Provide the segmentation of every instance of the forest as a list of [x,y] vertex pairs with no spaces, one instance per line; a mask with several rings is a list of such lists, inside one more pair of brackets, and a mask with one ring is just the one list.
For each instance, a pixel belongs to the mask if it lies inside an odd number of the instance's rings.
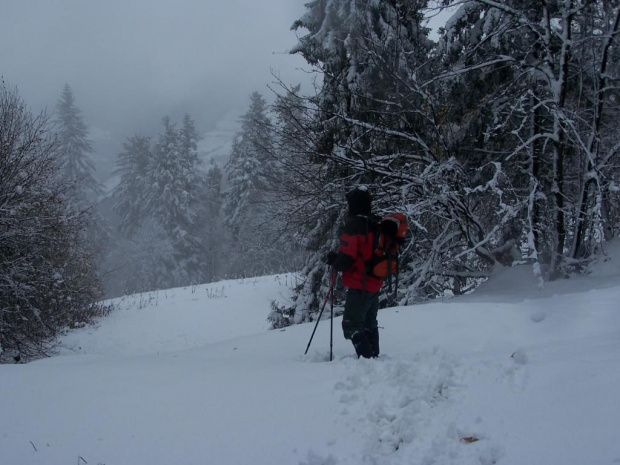
[[[0,358],[40,358],[53,350],[55,337],[66,328],[87,324],[112,310],[103,298],[235,278],[298,271],[294,301],[285,306],[274,305],[269,319],[274,328],[314,320],[330,277],[324,256],[336,248],[346,212],[344,194],[361,183],[371,189],[375,213],[404,212],[412,230],[401,255],[398,294],[383,305],[404,305],[473,291],[495,267],[531,263],[540,284],[584,272],[620,229],[620,140],[617,126],[620,98],[619,0],[313,0],[293,25],[300,38],[290,53],[302,55],[316,77],[311,92],[284,81],[269,87],[274,103],[258,92],[251,94],[226,166],[201,161],[198,151],[199,133],[189,113],[178,123],[163,115],[159,134],[129,136],[116,159],[116,185],[107,192],[96,176],[88,130],[69,84],[61,92],[54,116],[32,113],[11,82],[0,84]],[[436,41],[431,39],[424,19],[447,8],[453,12]]]

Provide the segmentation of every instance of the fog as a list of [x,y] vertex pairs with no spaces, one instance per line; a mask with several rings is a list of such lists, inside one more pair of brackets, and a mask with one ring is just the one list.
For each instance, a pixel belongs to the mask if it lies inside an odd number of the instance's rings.
[[0,73],[8,85],[17,87],[21,96],[34,111],[45,109],[53,111],[64,85],[69,84],[91,133],[99,161],[114,158],[122,141],[135,133],[154,134],[162,117],[166,114],[179,121],[185,112],[192,115],[200,132],[210,131],[224,116],[244,111],[250,93],[256,90],[269,97],[268,84],[274,81],[273,72],[289,83],[310,82],[302,58],[286,53],[296,42],[296,34],[290,30],[291,23],[305,13],[304,0],[225,0],[183,0],[167,1],[145,0],[108,0],[101,2],[78,0],[22,0],[4,2],[0,19]]

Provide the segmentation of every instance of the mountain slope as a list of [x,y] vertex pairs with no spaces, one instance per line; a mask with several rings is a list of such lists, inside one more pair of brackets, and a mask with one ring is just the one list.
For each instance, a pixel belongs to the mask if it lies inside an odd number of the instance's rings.
[[[616,393],[620,380],[620,272],[617,259],[599,264],[589,277],[552,283],[541,289],[525,284],[532,271],[525,268],[503,270],[476,293],[444,302],[382,310],[380,317],[383,356],[377,360],[356,360],[351,344],[342,338],[339,318],[334,321],[334,361],[329,363],[329,320],[321,321],[308,355],[303,354],[314,324],[293,326],[283,331],[266,330],[270,299],[287,299],[292,276],[268,277],[171,290],[122,299],[116,312],[95,327],[72,332],[63,341],[70,347],[60,356],[24,365],[0,366],[0,410],[4,421],[0,426],[0,455],[7,464],[63,464],[81,462],[111,464],[282,464],[326,465],[343,464],[620,464],[620,450],[616,437],[620,408]],[[480,439],[472,444],[462,440],[468,436]]]

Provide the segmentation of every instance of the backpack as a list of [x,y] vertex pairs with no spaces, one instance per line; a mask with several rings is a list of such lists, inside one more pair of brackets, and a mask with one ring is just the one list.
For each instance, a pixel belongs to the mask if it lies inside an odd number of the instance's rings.
[[406,216],[402,213],[394,213],[383,216],[376,224],[373,252],[370,258],[366,263],[367,267],[367,273],[372,276],[382,279],[389,279],[391,288],[391,276],[397,275],[398,271],[398,253],[403,244],[407,233],[409,229]]

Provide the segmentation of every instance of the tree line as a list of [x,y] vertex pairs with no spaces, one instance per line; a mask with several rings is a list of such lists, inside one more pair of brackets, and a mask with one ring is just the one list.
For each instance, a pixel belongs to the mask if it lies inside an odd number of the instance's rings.
[[225,278],[240,278],[294,270],[301,254],[297,247],[283,239],[281,220],[273,214],[271,190],[279,177],[279,168],[272,159],[272,126],[267,103],[258,92],[251,94],[248,110],[241,118],[241,126],[233,141],[229,161],[223,168],[212,162],[204,167],[198,155],[199,136],[189,115],[185,115],[180,129],[166,117],[162,121],[163,129],[154,140],[138,134],[130,138],[123,144],[124,151],[118,155],[116,175],[121,179],[112,192],[113,209],[118,216],[117,244],[108,257],[108,268],[116,270],[108,281],[116,293],[128,293],[205,283]]
[[297,269],[302,253],[297,245],[284,241],[280,220],[272,214],[269,186],[279,178],[278,169],[270,158],[272,131],[268,105],[260,94],[252,93],[247,113],[241,117],[241,127],[233,142],[229,163],[223,168],[213,162],[205,164],[200,160],[198,150],[199,135],[191,115],[186,115],[179,126],[168,117],[162,118],[160,131],[154,138],[136,134],[125,141],[116,161],[115,187],[107,193],[97,177],[88,130],[69,86],[65,85],[53,116],[32,114],[16,90],[3,83],[0,89],[0,242],[0,262],[2,266],[0,285],[0,360],[29,359],[52,353],[57,336],[65,329],[89,323],[110,311],[110,306],[101,303],[104,297],[199,284],[226,278],[248,277]]

